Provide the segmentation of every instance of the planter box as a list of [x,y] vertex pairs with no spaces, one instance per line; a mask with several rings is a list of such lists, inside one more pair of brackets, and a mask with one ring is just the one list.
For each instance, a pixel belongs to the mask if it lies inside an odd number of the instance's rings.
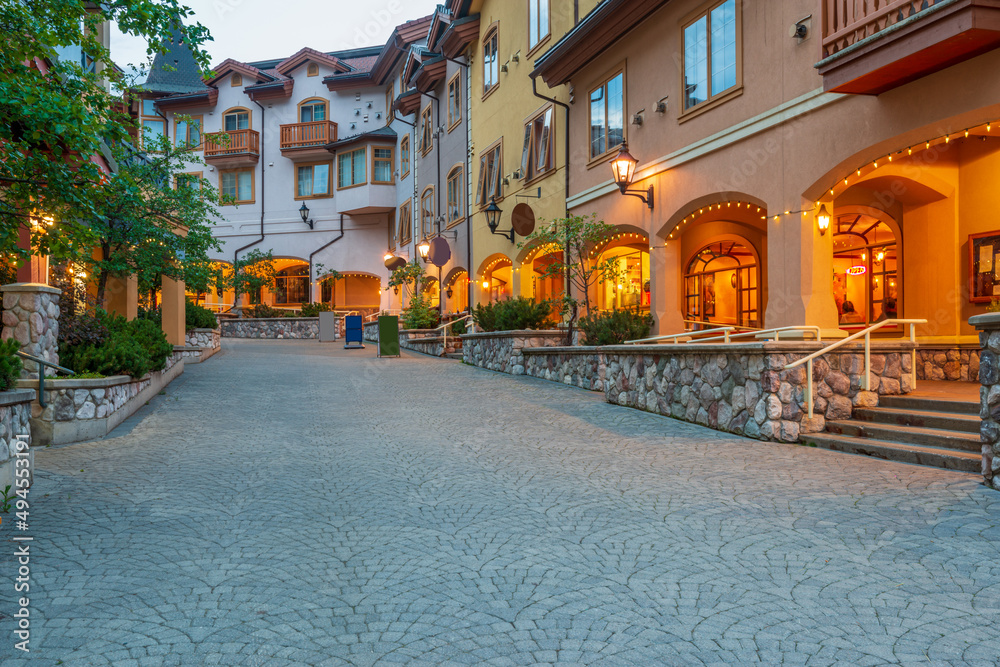
[[[30,426],[31,408],[36,394],[34,390],[21,388],[0,393],[0,491],[9,484],[12,492],[16,489],[16,436],[26,435],[30,444]],[[34,453],[29,449],[28,454],[29,481],[33,476],[33,463]]]
[[225,338],[272,339],[319,339],[319,317],[314,318],[271,318],[249,319],[233,319],[220,321],[221,336]]
[[464,362],[481,368],[518,375],[525,374],[525,362],[523,352],[525,348],[555,347],[563,345],[566,340],[566,333],[558,330],[522,330],[516,331],[473,333],[461,336]]
[[[44,410],[36,399],[31,405],[32,445],[65,444],[102,438],[133,414],[183,372],[185,363],[181,354],[175,351],[164,370],[154,372],[138,380],[126,375],[121,375],[98,379],[48,379],[45,384],[46,406]],[[38,388],[37,380],[18,380],[18,388]]]
[[207,360],[221,349],[221,329],[214,329],[197,328],[186,331],[186,346],[175,346],[175,351],[180,353],[186,364],[196,364]]

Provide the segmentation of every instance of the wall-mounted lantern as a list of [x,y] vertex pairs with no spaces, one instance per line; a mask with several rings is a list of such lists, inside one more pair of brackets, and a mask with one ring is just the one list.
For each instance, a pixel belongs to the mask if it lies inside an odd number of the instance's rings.
[[831,217],[824,203],[820,208],[816,217],[817,225],[821,236],[825,236],[831,224]]
[[644,190],[628,190],[634,179],[635,170],[638,160],[628,152],[627,142],[623,142],[618,154],[610,163],[613,171],[613,177],[620,190],[621,194],[640,198],[652,211],[653,207],[653,185]]
[[310,229],[314,229],[314,222],[309,216],[310,210],[304,202],[300,208],[299,211],[302,221],[310,227]]

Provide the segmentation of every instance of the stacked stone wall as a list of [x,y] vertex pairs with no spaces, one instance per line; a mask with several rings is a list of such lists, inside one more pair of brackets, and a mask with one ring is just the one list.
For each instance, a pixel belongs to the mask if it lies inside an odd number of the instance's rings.
[[221,336],[225,338],[277,339],[315,339],[319,337],[319,318],[260,318],[258,319],[225,319],[220,322]]

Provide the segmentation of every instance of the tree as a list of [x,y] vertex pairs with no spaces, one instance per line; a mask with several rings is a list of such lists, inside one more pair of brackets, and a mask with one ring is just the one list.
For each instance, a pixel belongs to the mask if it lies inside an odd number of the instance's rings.
[[[621,278],[621,271],[616,260],[593,261],[589,255],[594,249],[612,237],[615,232],[614,227],[596,219],[596,215],[584,216],[571,216],[553,220],[524,239],[518,247],[550,248],[562,256],[546,266],[541,276],[565,278],[572,289],[562,296],[562,314],[567,317],[569,325],[569,339],[572,340],[573,326],[578,317],[580,304],[584,305],[587,316],[591,312],[590,289],[598,284],[611,281],[618,282]],[[582,294],[582,299],[574,298],[573,293]]]
[[96,258],[87,261],[97,282],[97,301],[104,304],[108,278],[137,275],[143,292],[156,289],[164,276],[184,280],[187,269],[209,261],[208,250],[221,248],[212,233],[209,221],[217,215],[216,204],[220,196],[207,180],[183,174],[174,176],[177,171],[198,161],[188,150],[173,147],[166,138],[161,138],[152,152],[141,154],[126,144],[119,144],[112,153],[119,169],[108,177],[102,189],[103,197],[94,203],[94,215],[89,224],[89,232],[98,250]]
[[254,249],[236,260],[232,267],[223,271],[223,288],[235,292],[236,303],[238,304],[242,295],[253,293],[263,288],[274,289],[276,274],[272,250],[265,251]]
[[327,272],[325,265],[321,263],[316,263],[316,274],[320,282],[331,281],[331,288],[332,300],[331,307],[335,309],[336,307],[336,290],[337,282],[345,277],[339,271],[332,269]]
[[[133,124],[121,108],[121,100],[108,88],[128,86],[123,71],[110,66],[111,58],[100,37],[106,21],[114,22],[123,33],[148,40],[148,56],[156,52],[173,30],[179,30],[199,65],[207,72],[209,59],[200,46],[209,38],[208,30],[199,24],[184,26],[192,11],[175,0],[107,0],[98,4],[87,0],[3,0],[0,21],[4,41],[0,60],[0,252],[25,257],[29,251],[16,247],[21,228],[32,229],[32,250],[59,259],[78,258],[89,253],[92,236],[89,226],[105,198],[105,173],[93,158],[106,153],[109,147],[128,141]],[[43,216],[58,221],[56,225],[31,225],[29,220]]]
[[416,258],[409,263],[393,271],[389,279],[386,289],[404,287],[404,294],[409,300],[418,295],[420,279],[424,276],[424,269],[418,264]]

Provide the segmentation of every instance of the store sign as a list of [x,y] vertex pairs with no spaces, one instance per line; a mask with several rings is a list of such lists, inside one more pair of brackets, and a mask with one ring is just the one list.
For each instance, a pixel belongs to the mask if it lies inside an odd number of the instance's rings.
[[863,265],[857,265],[851,267],[846,271],[847,275],[854,276],[859,276],[863,275],[867,272],[867,268]]

